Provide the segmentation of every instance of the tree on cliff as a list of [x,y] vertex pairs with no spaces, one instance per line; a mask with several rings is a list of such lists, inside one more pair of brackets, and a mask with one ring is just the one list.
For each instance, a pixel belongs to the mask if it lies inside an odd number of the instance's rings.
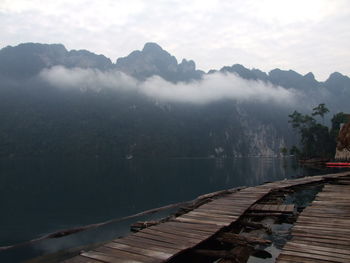
[[318,115],[322,118],[323,122],[324,125],[324,115],[329,112],[329,110],[325,105],[325,103],[322,103],[317,106],[318,107],[313,108],[313,111],[312,116],[316,116]]
[[330,129],[326,126],[317,122],[313,117],[313,116],[320,115],[324,121],[324,115],[329,111],[323,102],[313,109],[313,111],[312,116],[308,115],[304,115],[296,111],[289,115],[290,120],[287,122],[291,123],[293,128],[297,130],[300,136],[300,147],[301,145],[300,156],[302,158],[310,158],[317,157],[328,158],[333,157],[335,153],[336,143],[336,139],[339,132],[340,123],[342,122],[344,115],[343,113],[339,113],[333,116],[332,121],[332,126]]

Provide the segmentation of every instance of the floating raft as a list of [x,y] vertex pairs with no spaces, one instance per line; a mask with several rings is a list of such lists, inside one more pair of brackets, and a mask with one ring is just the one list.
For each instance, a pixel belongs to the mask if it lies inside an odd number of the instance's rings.
[[322,191],[317,195],[315,201],[302,212],[292,230],[292,234],[293,238],[287,242],[277,260],[278,263],[313,262],[339,262],[346,263],[350,262],[350,178],[340,180],[342,185],[325,185]]
[[[165,262],[177,255],[189,249],[191,249],[210,238],[222,229],[236,222],[245,212],[258,210],[267,211],[293,211],[291,206],[276,207],[269,205],[262,207],[254,204],[272,191],[299,185],[325,181],[326,180],[345,176],[349,173],[337,173],[328,175],[309,177],[292,180],[285,180],[247,188],[221,197],[203,205],[190,212],[158,225],[147,228],[135,233],[122,238],[118,238],[90,251],[82,252],[77,256],[64,261],[66,263],[99,263],[103,262],[108,263],[116,262],[127,263],[148,263]],[[348,229],[346,234],[350,234]]]
[[350,162],[327,162],[326,165],[330,167],[346,167],[350,166]]

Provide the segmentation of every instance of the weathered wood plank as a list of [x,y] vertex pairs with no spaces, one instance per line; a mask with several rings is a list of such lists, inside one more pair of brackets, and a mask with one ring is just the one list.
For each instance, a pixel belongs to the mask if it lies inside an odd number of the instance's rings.
[[294,237],[292,240],[295,242],[302,244],[307,244],[325,247],[328,248],[336,248],[350,250],[350,244],[345,244],[341,241],[334,242],[334,240],[322,239],[311,238],[303,237]]
[[228,215],[222,214],[215,214],[207,212],[203,212],[199,210],[200,211],[195,210],[195,211],[190,212],[185,215],[192,215],[204,217],[215,218],[219,218],[230,219],[231,221],[237,219],[237,216]]
[[141,249],[146,247],[151,249],[152,250],[158,251],[171,254],[174,254],[180,251],[182,249],[177,249],[171,248],[164,246],[158,245],[160,244],[154,245],[156,244],[143,241],[137,241],[124,238],[122,239],[117,239],[113,241],[112,242],[120,244],[128,245],[132,247],[138,248],[142,248]]
[[119,257],[112,255],[95,251],[88,251],[90,252],[85,252],[81,253],[82,256],[87,258],[92,259],[99,260],[106,263],[146,263],[148,262],[140,261],[139,261],[123,257]]
[[[194,247],[215,234],[222,228],[231,224],[237,220],[250,209],[254,209],[258,212],[270,212],[291,213],[295,210],[293,205],[267,204],[256,204],[259,200],[269,193],[281,189],[286,189],[293,186],[303,185],[335,178],[345,178],[346,173],[296,179],[270,183],[260,186],[245,188],[239,191],[222,196],[207,203],[186,214],[182,215],[167,222],[147,228],[126,237],[117,239],[93,250],[88,252],[82,252],[79,257],[74,257],[72,263],[97,263],[102,262],[143,263],[164,262],[185,250]],[[343,211],[350,211],[350,206],[346,201],[350,196],[349,192],[342,188],[350,185],[333,186],[324,187],[324,195],[319,195],[314,205],[305,209],[301,218],[304,223],[304,228],[297,227],[293,232],[294,237],[287,247],[286,254],[281,253],[280,262],[345,262],[344,259],[350,261],[348,252],[350,231],[346,227],[349,223],[350,213],[339,215]],[[304,221],[316,216],[318,220],[308,222]],[[333,228],[342,228],[346,231],[333,230]],[[308,253],[310,246],[314,252]],[[335,257],[329,257],[337,253]],[[325,219],[320,221],[319,218]]]
[[203,239],[207,239],[212,234],[204,233],[200,233],[196,231],[190,230],[192,231],[187,231],[183,229],[178,228],[169,226],[164,226],[160,225],[160,226],[150,228],[161,232],[170,233],[175,233],[179,235],[195,238],[203,240]]
[[163,237],[169,240],[173,240],[176,242],[186,242],[196,244],[202,241],[204,239],[200,238],[195,238],[181,235],[172,233],[167,233],[163,232],[153,229],[145,229],[140,232],[156,236]]
[[137,247],[124,244],[122,244],[114,242],[111,242],[104,245],[105,246],[114,249],[116,249],[135,254],[148,256],[152,258],[163,260],[165,260],[169,258],[173,255],[172,253],[168,253],[161,251],[155,249],[150,247],[144,248]]
[[141,262],[149,263],[153,263],[160,262],[161,260],[147,256],[133,253],[127,252],[119,249],[111,248],[105,246],[101,246],[93,250],[93,251],[101,253],[115,257],[119,259],[128,260],[133,260]]
[[229,225],[226,223],[218,222],[207,220],[202,220],[194,219],[183,217],[178,217],[174,219],[173,220],[173,221],[178,222],[192,223],[201,224],[207,224],[212,225],[221,226],[223,227]]
[[162,242],[171,244],[176,245],[180,243],[188,247],[193,246],[194,243],[195,245],[195,242],[190,240],[182,239],[181,240],[173,238],[167,237],[165,237],[162,235],[157,234],[157,236],[154,232],[153,234],[143,232],[139,232],[135,234],[132,236],[147,238],[153,240],[161,241]]
[[183,215],[179,218],[186,218],[198,220],[203,221],[208,221],[216,223],[220,222],[221,223],[228,225],[232,223],[232,220],[229,218],[220,217],[216,217],[197,215],[190,214],[187,214]]
[[264,205],[258,204],[254,205],[248,210],[252,211],[256,211],[273,212],[289,213],[293,213],[294,211],[295,206],[293,205],[274,205],[266,204]]
[[183,244],[176,244],[165,242],[161,241],[163,240],[151,239],[147,237],[138,236],[134,235],[130,235],[130,236],[124,238],[121,240],[129,240],[134,241],[141,242],[145,245],[143,246],[152,245],[168,248],[170,248],[176,250],[182,250],[187,248],[187,245]]
[[329,256],[316,254],[312,254],[310,250],[308,251],[302,252],[285,250],[283,252],[284,255],[297,256],[311,259],[326,260],[332,262],[348,263],[350,262],[346,259],[338,258],[334,258],[333,256]]
[[306,237],[322,239],[333,240],[337,240],[342,241],[349,242],[349,239],[347,237],[331,236],[332,235],[326,236],[322,233],[317,233],[319,232],[313,233],[307,233],[303,232],[293,231],[292,235],[294,236],[301,237]]
[[176,227],[183,228],[187,231],[193,230],[194,231],[198,231],[200,232],[212,234],[214,232],[215,232],[221,228],[220,226],[204,224],[198,224],[186,223],[171,221],[164,223],[167,225]]
[[80,255],[76,256],[72,258],[62,261],[61,263],[99,263],[104,262],[99,260],[98,260],[85,257],[84,257]]
[[349,258],[350,256],[350,250],[333,248],[328,248],[324,246],[307,244],[301,244],[294,241],[291,241],[287,243],[285,247],[287,248],[290,247],[294,247],[304,249],[311,249],[316,251],[320,251],[318,250],[325,252],[336,253],[342,255],[347,255],[346,258]]
[[292,229],[293,238],[284,246],[282,253],[278,257],[277,262],[344,262],[350,262],[350,231],[349,226],[350,220],[350,185],[326,185],[320,193],[316,197],[310,206],[305,209],[299,217],[295,225]]
[[282,254],[278,257],[278,263],[334,263],[335,261],[324,260],[316,259],[313,258],[313,259],[293,255],[293,256]]

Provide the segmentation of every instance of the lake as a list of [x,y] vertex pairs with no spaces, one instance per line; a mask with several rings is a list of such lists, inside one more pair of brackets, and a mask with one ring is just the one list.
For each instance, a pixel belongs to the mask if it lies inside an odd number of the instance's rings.
[[[169,204],[193,199],[200,195],[219,190],[242,186],[253,186],[269,181],[274,181],[306,175],[318,174],[327,171],[309,170],[301,168],[293,159],[285,158],[246,158],[224,159],[156,159],[129,160],[101,159],[97,158],[80,160],[64,159],[6,159],[0,160],[0,246],[6,246],[30,240],[60,229],[65,229],[104,221],[128,215]],[[171,212],[167,211],[159,214],[118,223],[58,239],[43,241],[36,244],[0,252],[0,262],[16,262],[46,254],[111,239],[124,234],[128,233],[130,223],[143,219],[158,218]]]

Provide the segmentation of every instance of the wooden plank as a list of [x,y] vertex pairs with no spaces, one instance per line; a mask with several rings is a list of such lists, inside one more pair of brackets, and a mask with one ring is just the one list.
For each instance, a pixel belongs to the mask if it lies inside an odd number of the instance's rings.
[[349,225],[347,224],[332,223],[322,222],[304,222],[298,221],[298,224],[301,226],[309,226],[323,228],[328,228],[332,229],[333,228],[339,229],[346,228],[344,229],[348,228]]
[[183,222],[183,223],[181,222],[169,221],[164,224],[176,227],[183,228],[186,230],[193,230],[202,232],[207,233],[211,233],[209,234],[215,233],[221,228],[220,226],[204,224],[195,224]]
[[307,230],[301,229],[293,229],[292,231],[292,235],[297,235],[301,233],[306,234],[320,235],[328,237],[328,238],[331,237],[348,240],[349,234],[338,232],[326,231],[322,230],[308,229]]
[[313,259],[324,260],[332,262],[349,263],[349,262],[347,259],[335,258],[333,256],[329,256],[316,254],[312,254],[307,251],[303,252],[293,251],[285,250],[281,253],[283,253],[283,255],[297,256],[306,258]]
[[345,258],[350,258],[350,251],[345,249],[329,248],[322,246],[318,245],[304,244],[300,244],[294,241],[290,242],[287,243],[284,248],[293,247],[304,249],[309,249],[317,251],[321,251],[325,252],[336,253],[340,255],[344,255]]
[[313,230],[325,232],[336,233],[338,232],[346,234],[346,233],[350,233],[350,229],[341,229],[323,226],[319,227],[321,226],[310,225],[304,224],[298,224],[292,228],[294,229],[292,230],[304,230],[306,231]]
[[133,260],[131,259],[127,259],[119,257],[113,256],[107,254],[94,251],[88,251],[90,252],[85,252],[81,253],[81,256],[91,259],[93,259],[101,261],[107,263],[144,263],[146,262]]
[[117,249],[131,253],[148,256],[152,258],[163,260],[165,260],[171,257],[172,257],[173,254],[172,253],[168,253],[161,251],[155,249],[150,247],[145,248],[141,248],[128,245],[124,244],[117,243],[113,242],[111,242],[104,245],[105,246],[113,249]]
[[181,235],[172,233],[167,233],[163,232],[153,229],[148,228],[141,231],[140,232],[140,233],[144,233],[156,236],[163,237],[169,240],[173,240],[179,242],[183,242],[197,244],[203,240],[202,238],[195,238]]
[[347,225],[345,224],[350,224],[350,219],[331,218],[330,218],[327,220],[320,220],[313,217],[307,216],[303,214],[298,217],[298,222],[313,222],[326,223],[330,221],[331,223],[338,224],[342,224]]
[[147,263],[153,263],[161,261],[150,257],[145,256],[127,252],[121,250],[109,248],[104,246],[102,246],[93,250],[93,252],[95,252],[102,253],[111,257],[114,257],[118,259],[119,260],[130,260]]
[[291,240],[302,244],[307,244],[321,246],[328,248],[334,248],[345,249],[350,250],[350,244],[343,243],[343,241],[340,241],[334,242],[334,240],[322,239],[311,238],[303,237],[299,237],[295,238],[295,237]]
[[212,213],[208,213],[199,211],[192,211],[183,215],[192,216],[196,216],[203,217],[214,218],[230,220],[236,220],[237,218],[236,216],[224,215],[216,214]]
[[305,257],[314,256],[319,257],[321,260],[324,256],[324,259],[330,260],[330,259],[334,260],[338,262],[349,262],[349,256],[347,255],[341,254],[334,252],[330,252],[321,250],[317,250],[305,248],[300,246],[296,246],[286,245],[283,249],[283,254],[287,254],[284,252],[296,252],[300,254],[309,255]]
[[188,218],[180,217],[176,217],[178,218],[173,219],[173,221],[178,222],[191,223],[202,224],[206,224],[218,226],[222,226],[223,227],[228,225],[227,223],[217,222],[206,220],[200,220]]
[[181,218],[187,218],[199,220],[203,221],[203,220],[212,222],[216,223],[218,222],[223,223],[228,225],[232,223],[234,220],[229,219],[231,218],[219,217],[212,217],[200,215],[189,214],[185,214],[180,217]]
[[208,234],[200,233],[193,231],[194,230],[187,231],[183,229],[169,226],[164,226],[161,225],[157,226],[151,227],[148,229],[153,229],[158,231],[168,233],[172,233],[188,237],[196,238],[201,240],[206,239],[211,236],[212,236],[212,234]]
[[185,249],[188,247],[184,244],[176,244],[160,241],[162,240],[151,239],[147,237],[132,235],[131,235],[124,238],[123,239],[124,241],[127,240],[135,241],[144,243],[144,247],[148,247],[146,246],[151,245],[157,246],[179,250]]
[[267,204],[263,205],[258,204],[254,205],[248,210],[253,211],[258,211],[273,212],[290,213],[294,212],[294,205],[275,205]]
[[317,233],[319,232],[313,233],[308,233],[295,231],[295,233],[293,230],[292,235],[295,236],[300,237],[298,236],[304,237],[308,237],[321,239],[334,240],[338,240],[348,242],[350,243],[349,239],[347,237],[331,236],[326,236],[322,233]]
[[112,242],[120,244],[128,245],[132,247],[144,249],[142,248],[149,248],[156,251],[160,251],[165,253],[174,254],[180,251],[182,249],[176,249],[163,246],[157,244],[157,245],[149,243],[150,242],[143,242],[122,238],[124,239],[117,239],[113,241]]
[[98,260],[85,257],[84,257],[80,255],[79,255],[77,256],[76,256],[72,258],[71,258],[60,262],[63,263],[99,263],[104,262],[99,260]]
[[278,257],[276,262],[281,263],[318,263],[334,263],[335,261],[324,260],[316,259],[312,259],[294,255],[292,256],[284,254],[280,254]]
[[212,203],[207,203],[202,206],[204,208],[209,208],[221,210],[232,212],[239,211],[237,212],[241,212],[243,210],[241,209],[247,208],[251,205],[247,204],[247,206],[243,206],[243,208],[239,206],[234,204],[235,203],[229,204],[219,204],[211,202]]
[[221,210],[218,208],[214,208],[206,206],[201,206],[201,207],[195,210],[195,211],[202,212],[214,213],[220,215],[229,215],[238,218],[242,215],[240,212],[230,211],[225,210]]
[[292,229],[293,238],[285,245],[281,254],[278,258],[277,262],[306,262],[304,259],[308,259],[308,261],[319,260],[330,262],[350,262],[350,228],[349,230],[350,203],[346,202],[350,200],[350,188],[348,185],[336,186],[327,186],[323,188],[323,192],[319,193],[311,205],[304,210],[299,217],[295,225]]
[[192,215],[205,217],[216,218],[223,218],[232,220],[236,220],[237,218],[237,216],[228,215],[222,214],[215,214],[207,212],[204,212],[200,210],[196,210],[188,213],[185,215]]
[[295,210],[295,205],[293,204],[289,204],[291,205],[286,205],[284,212],[289,212],[293,213]]
[[249,210],[262,210],[260,209],[264,206],[260,204],[256,204],[252,206],[251,206]]
[[340,215],[335,213],[333,214],[329,214],[323,213],[325,214],[319,213],[305,212],[305,215],[304,213],[302,214],[309,217],[313,217],[314,216],[318,218],[322,218],[322,220],[331,219],[335,218],[336,217],[338,218],[336,219],[340,219],[349,220],[350,218],[350,216],[346,215]]
[[162,242],[171,244],[175,245],[180,243],[184,245],[189,247],[193,246],[194,242],[189,240],[181,239],[181,240],[173,238],[167,237],[162,236],[164,235],[157,235],[144,232],[139,232],[135,234],[132,236],[147,238],[153,240],[162,241]]

